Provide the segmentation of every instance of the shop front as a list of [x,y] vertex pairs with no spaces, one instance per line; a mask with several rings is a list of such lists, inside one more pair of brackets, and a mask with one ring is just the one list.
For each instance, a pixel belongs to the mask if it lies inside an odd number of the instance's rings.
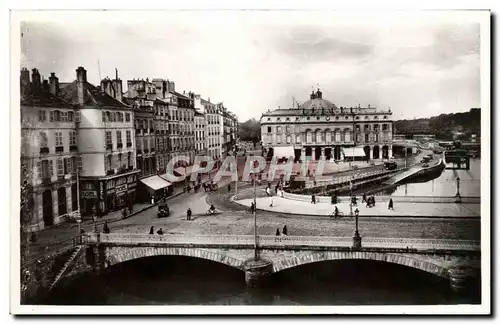
[[138,200],[144,202],[150,202],[152,197],[154,202],[155,202],[164,197],[170,195],[172,188],[172,184],[168,181],[156,175],[144,178],[139,180],[139,191]]
[[105,198],[106,204],[105,212],[115,211],[125,208],[123,207],[132,208],[135,200],[136,189],[137,183],[137,173],[133,174],[129,174],[110,179],[105,180],[100,182],[102,191]]

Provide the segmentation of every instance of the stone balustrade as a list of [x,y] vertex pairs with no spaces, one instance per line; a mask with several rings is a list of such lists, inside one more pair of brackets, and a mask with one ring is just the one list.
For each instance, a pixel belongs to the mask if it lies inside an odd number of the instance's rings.
[[[146,245],[150,244],[155,245],[191,245],[203,247],[206,246],[219,246],[223,247],[240,246],[253,247],[255,243],[253,235],[200,235],[196,236],[176,235],[125,234],[119,233],[112,233],[108,234],[98,233],[87,233],[83,241],[88,244],[97,244],[95,243],[122,245]],[[372,248],[384,248],[428,250],[480,251],[480,242],[469,240],[414,239],[394,238],[363,238],[363,247]],[[301,236],[258,236],[258,245],[261,247],[300,247],[306,249],[309,247],[348,247],[352,246],[352,237]]]
[[[456,197],[446,196],[394,196],[376,195],[376,202],[388,202],[392,198],[395,203],[456,203]],[[283,198],[298,201],[303,201],[309,203],[311,202],[311,195],[305,195],[283,192]],[[462,203],[480,204],[481,200],[481,197],[462,197]],[[322,203],[331,204],[331,196],[322,196],[316,195],[316,203]],[[349,202],[349,196],[339,196],[336,203]],[[360,196],[356,196],[358,197],[358,203],[361,203]]]

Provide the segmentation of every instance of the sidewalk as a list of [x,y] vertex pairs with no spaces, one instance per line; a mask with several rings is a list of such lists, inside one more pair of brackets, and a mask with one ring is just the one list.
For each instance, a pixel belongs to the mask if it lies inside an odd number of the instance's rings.
[[[444,217],[445,218],[475,218],[480,217],[480,204],[472,204],[432,203],[421,203],[399,202],[394,198],[394,210],[388,210],[388,203],[377,203],[375,207],[367,208],[365,204],[358,203],[357,207],[353,207],[353,211],[358,207],[359,213],[359,217],[411,217],[434,218]],[[282,198],[277,196],[272,196],[273,207],[269,206],[271,201],[271,197],[256,198],[257,206],[257,210],[273,211],[271,212],[305,215],[328,216],[334,211],[335,205],[343,215],[349,215],[350,209],[348,202],[343,202],[333,205],[328,202],[313,204],[309,202],[299,201]],[[249,208],[253,199],[248,199],[233,200],[234,202]]]

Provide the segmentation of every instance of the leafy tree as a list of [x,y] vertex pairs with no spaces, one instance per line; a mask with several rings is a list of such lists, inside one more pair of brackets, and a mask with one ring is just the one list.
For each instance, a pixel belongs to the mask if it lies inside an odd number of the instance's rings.
[[240,124],[238,129],[239,135],[240,140],[245,141],[251,141],[253,142],[260,141],[261,133],[261,126],[259,121],[258,121],[254,118],[252,118]]

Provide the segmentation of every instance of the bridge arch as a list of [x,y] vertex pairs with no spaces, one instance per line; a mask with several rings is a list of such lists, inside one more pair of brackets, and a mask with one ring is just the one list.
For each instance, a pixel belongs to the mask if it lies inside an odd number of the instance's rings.
[[397,264],[417,269],[445,278],[449,278],[448,269],[445,265],[441,264],[437,260],[434,262],[412,257],[410,255],[393,253],[375,252],[329,251],[322,252],[316,252],[279,260],[273,262],[273,272],[275,273],[302,265],[324,261],[343,260],[370,260]]
[[148,257],[161,256],[183,256],[208,260],[223,264],[239,270],[243,270],[243,261],[228,256],[222,253],[215,251],[196,248],[172,247],[156,247],[153,246],[149,247],[142,247],[138,248],[124,247],[106,247],[106,266],[109,267],[124,262]]

